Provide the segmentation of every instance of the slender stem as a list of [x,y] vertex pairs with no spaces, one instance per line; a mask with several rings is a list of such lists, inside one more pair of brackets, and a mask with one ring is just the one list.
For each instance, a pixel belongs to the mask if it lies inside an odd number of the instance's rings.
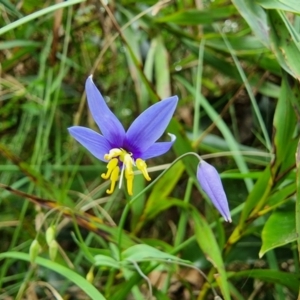
[[165,170],[154,180],[143,190],[131,199],[126,205],[122,213],[118,227],[118,239],[119,259],[121,262],[122,258],[122,254],[121,256],[122,248],[122,238],[123,230],[127,216],[130,210],[130,208],[133,202],[134,202],[142,195],[154,185],[170,168],[180,160],[185,157],[189,155],[191,155],[197,157],[201,161],[201,157],[196,153],[192,152],[188,152],[180,156],[172,162],[170,166]]

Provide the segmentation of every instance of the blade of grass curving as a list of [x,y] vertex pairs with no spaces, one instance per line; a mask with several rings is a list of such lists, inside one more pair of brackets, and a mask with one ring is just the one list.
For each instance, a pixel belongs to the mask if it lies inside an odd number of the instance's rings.
[[203,10],[195,9],[184,9],[171,14],[156,18],[155,21],[159,23],[172,23],[180,25],[187,25],[187,26],[203,24],[209,24],[220,21],[227,18],[231,17],[237,11],[233,5],[228,4],[227,6],[221,7],[216,7],[208,9],[201,9]]
[[[204,96],[200,95],[200,99],[202,107],[203,107],[207,114],[210,118],[215,123],[217,127],[223,135],[228,144],[230,150],[235,153],[239,153],[240,151],[238,144],[232,134],[228,127],[225,123],[220,117],[215,110],[210,104]],[[234,155],[233,157],[241,173],[248,173],[249,171],[246,163],[241,155]],[[179,82],[185,86],[190,93],[196,96],[197,91],[187,80],[182,77],[177,75],[175,77]],[[244,181],[249,192],[253,188],[253,183],[251,179],[247,178]]]
[[196,90],[200,92],[198,94],[197,92],[195,96],[194,113],[193,134],[193,140],[196,140],[199,135],[200,112],[201,103],[199,95],[200,95],[202,86],[202,82],[203,62],[203,58],[205,46],[205,39],[202,39],[199,46],[198,64],[197,71],[196,82],[195,87],[196,85]]
[[300,14],[300,11],[299,4],[298,0],[256,0],[255,2],[260,5],[266,9],[274,9],[292,12],[298,14]]
[[58,3],[46,8],[33,13],[18,20],[1,28],[0,29],[0,35],[13,29],[19,27],[19,26],[24,24],[46,14],[48,14],[56,10],[66,7],[74,5],[78,3],[84,2],[87,0],[69,0],[69,1]]
[[285,286],[292,290],[293,292],[297,292],[299,287],[299,274],[288,274],[290,273],[274,270],[254,269],[250,269],[252,270],[241,271],[234,273],[229,273],[229,278],[253,278],[274,284],[275,283],[282,284],[280,285]]
[[[53,261],[45,259],[46,258],[36,257],[35,263],[41,266],[51,270],[57,273],[66,278],[74,283],[86,293],[91,299],[96,300],[105,300],[104,296],[88,281],[73,270],[72,270]],[[30,262],[30,258],[29,254],[25,253],[15,252],[6,252],[4,253],[0,253],[0,259],[9,258],[18,260],[22,260]]]
[[[72,208],[60,205],[55,201],[50,200],[46,199],[17,190],[14,189],[9,186],[0,183],[0,187],[12,193],[28,200],[36,205],[59,212],[66,217],[72,219],[76,220],[76,223],[80,226],[87,229],[89,231],[95,232],[97,234],[110,241],[114,241],[115,239],[114,235],[116,234],[116,228],[112,228],[111,226],[105,224],[104,220],[89,214],[85,212],[76,211]],[[133,243],[129,239],[123,239],[129,245]],[[28,205],[28,201],[24,202]]]
[[259,109],[254,95],[251,87],[243,69],[231,45],[226,35],[220,29],[217,25],[215,26],[222,37],[229,51],[244,84],[248,94],[257,119],[264,137],[264,141],[268,150],[271,151],[271,143],[268,132],[267,131],[266,126]]
[[43,44],[40,42],[24,40],[14,40],[12,41],[1,41],[0,46],[0,50],[4,50],[13,48],[18,47],[28,47],[37,48],[41,46]]

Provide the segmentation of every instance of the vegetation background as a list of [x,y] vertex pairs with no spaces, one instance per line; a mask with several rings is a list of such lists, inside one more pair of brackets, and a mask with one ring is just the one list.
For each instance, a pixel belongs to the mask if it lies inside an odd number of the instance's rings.
[[[298,0],[251,0],[103,1],[94,0],[44,1],[18,1],[0,0],[0,73],[0,237],[0,299],[227,299],[297,299],[299,291],[299,260],[300,236],[299,153],[298,149],[300,106],[299,98],[300,60],[300,6]],[[109,197],[105,192],[108,185],[99,175],[107,168],[68,135],[67,128],[75,124],[96,128],[86,105],[84,82],[89,74],[94,74],[94,80],[111,108],[126,127],[145,109],[160,99],[177,94],[180,101],[168,131],[178,136],[173,150],[164,156],[148,161],[153,181],[149,184],[138,174],[135,180],[134,197],[130,199],[122,188]],[[232,224],[224,223],[201,190],[196,177],[197,160],[192,156],[186,156],[170,167],[170,163],[180,156],[191,151],[199,154],[219,170],[228,197],[233,219]]]

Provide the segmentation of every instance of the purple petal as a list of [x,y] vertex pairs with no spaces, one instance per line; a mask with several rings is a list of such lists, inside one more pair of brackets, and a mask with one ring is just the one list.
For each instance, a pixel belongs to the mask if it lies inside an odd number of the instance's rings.
[[104,160],[104,155],[108,153],[111,148],[110,144],[105,137],[104,137],[98,133],[88,128],[83,127],[79,126],[75,126],[68,128],[69,133],[82,145],[92,154],[97,158],[102,161],[106,162],[105,158]]
[[124,147],[129,151],[133,152],[138,152],[143,153],[159,139],[162,135],[170,121],[175,110],[178,100],[178,96],[173,96],[157,103],[153,105],[144,111],[131,125],[126,134],[126,139]]
[[169,151],[176,139],[176,136],[172,134],[169,134],[170,138],[171,136],[171,141],[169,142],[158,142],[154,144],[147,150],[143,153],[142,154],[140,158],[144,160],[154,157],[155,157],[159,156]]
[[89,108],[94,119],[101,131],[104,137],[109,141],[113,148],[117,148],[122,147],[123,142],[125,137],[125,131],[123,126],[117,118],[112,112],[107,105],[101,94],[95,85],[92,79],[92,74],[86,81],[86,85],[85,85],[87,97]]
[[197,175],[198,180],[203,190],[208,196],[214,205],[226,221],[231,222],[231,218],[227,199],[220,177],[216,169],[211,165],[207,163],[202,159],[198,166]]

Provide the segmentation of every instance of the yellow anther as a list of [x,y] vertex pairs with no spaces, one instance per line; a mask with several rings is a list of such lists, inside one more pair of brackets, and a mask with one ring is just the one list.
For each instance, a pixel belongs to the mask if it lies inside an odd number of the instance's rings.
[[115,157],[117,157],[121,155],[122,154],[122,150],[117,148],[114,148],[110,150],[109,153],[104,155],[104,159],[107,160],[109,160]]
[[133,168],[133,160],[130,154],[126,153],[123,157],[123,162],[125,170],[125,177],[127,184],[127,190],[129,195],[133,195],[133,181],[134,177]]
[[133,194],[133,183],[134,175],[132,171],[131,172],[126,170],[125,168],[125,176],[127,184],[127,191],[130,196],[134,195]]
[[119,179],[120,168],[119,165],[120,163],[122,166],[122,171],[119,184],[119,189],[122,185],[122,180],[124,175],[126,181],[127,191],[129,195],[133,195],[133,183],[134,177],[133,166],[136,166],[142,173],[146,180],[150,181],[151,179],[149,176],[147,169],[147,166],[144,160],[140,159],[140,158],[134,161],[132,153],[128,152],[122,148],[118,149],[114,148],[109,151],[109,153],[104,155],[104,159],[108,161],[107,168],[107,172],[102,174],[101,177],[104,179],[110,179],[111,183],[110,188],[106,192],[111,195],[115,189],[116,183]]
[[107,165],[107,169],[108,169],[106,174],[104,173],[100,176],[104,179],[108,179],[111,175],[113,171],[117,166],[118,164],[118,159],[116,158],[114,158],[110,160]]
[[147,165],[146,165],[145,161],[139,158],[140,159],[136,159],[136,167],[140,170],[147,181],[149,181],[152,179],[149,176],[147,169]]
[[125,174],[126,172],[130,173],[133,173],[132,166],[133,168],[133,161],[130,155],[129,154],[125,154],[123,158],[123,163],[125,167]]
[[116,183],[119,177],[120,168],[117,166],[112,170],[110,178],[111,182],[111,184],[110,189],[107,189],[106,192],[108,194],[112,194],[115,188]]

